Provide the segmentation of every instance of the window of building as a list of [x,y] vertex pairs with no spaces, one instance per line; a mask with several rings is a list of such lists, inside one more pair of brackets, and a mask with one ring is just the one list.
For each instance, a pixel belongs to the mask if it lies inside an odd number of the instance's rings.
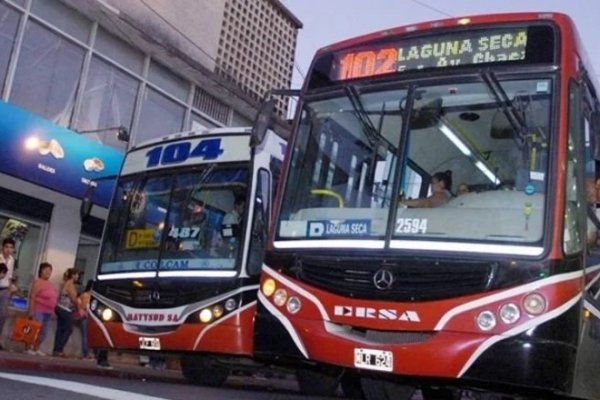
[[167,135],[172,133],[181,131],[185,112],[185,108],[172,100],[148,87],[145,91],[140,118],[139,124],[134,138],[137,143],[153,138]]
[[0,2],[0,95],[4,88],[4,83],[6,79],[6,75],[11,56],[19,21],[20,13],[5,5]]
[[185,102],[187,102],[188,95],[190,86],[189,82],[175,74],[165,67],[153,61],[151,64],[148,76],[148,80],[160,88],[179,99]]
[[40,115],[61,125],[67,126],[72,112],[74,98],[82,67],[84,56],[84,50],[71,42],[30,20],[27,25],[24,39],[17,66],[10,98],[14,103]]
[[191,130],[201,130],[220,127],[220,126],[203,117],[198,114],[194,113],[192,113],[190,127]]
[[31,9],[32,13],[64,32],[81,41],[88,43],[91,26],[91,21],[73,9],[66,6],[57,0],[34,0]]
[[95,50],[112,60],[130,70],[136,73],[141,74],[143,70],[145,56],[142,52],[100,27],[99,26],[96,36],[94,46]]
[[[91,63],[87,78],[86,86],[83,93],[81,109],[76,124],[78,131],[100,129],[119,126],[123,126],[131,130],[132,119],[139,85],[139,81],[112,65],[94,56]],[[123,147],[123,143],[118,141],[114,132],[98,133],[99,138],[106,144],[119,148]]]

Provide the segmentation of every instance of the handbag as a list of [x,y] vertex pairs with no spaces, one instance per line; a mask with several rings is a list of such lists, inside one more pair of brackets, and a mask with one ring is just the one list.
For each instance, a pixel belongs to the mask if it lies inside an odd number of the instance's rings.
[[42,322],[35,320],[29,319],[25,317],[18,317],[15,321],[11,337],[11,341],[22,342],[31,346],[35,345],[42,327]]

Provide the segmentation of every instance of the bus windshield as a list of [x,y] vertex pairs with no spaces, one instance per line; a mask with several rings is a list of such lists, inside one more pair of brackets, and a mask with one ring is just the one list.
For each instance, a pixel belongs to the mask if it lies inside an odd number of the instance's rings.
[[147,271],[234,270],[239,263],[241,242],[241,221],[225,217],[234,209],[236,198],[245,197],[249,176],[248,168],[218,167],[214,164],[201,169],[167,174],[156,171],[152,173],[124,177],[120,179],[107,224],[100,262],[99,274]]
[[[330,95],[315,95],[304,103],[291,157],[290,174],[287,178],[275,240],[369,239],[378,241],[401,239],[417,243],[420,238],[430,239],[528,243],[541,242],[544,225],[544,194],[549,180],[547,175],[553,86],[553,77],[509,79],[483,76],[454,78],[446,83],[406,85],[390,84],[347,84],[330,91]],[[449,172],[453,182],[443,190],[444,201],[435,205],[405,200],[431,197],[436,173]]]

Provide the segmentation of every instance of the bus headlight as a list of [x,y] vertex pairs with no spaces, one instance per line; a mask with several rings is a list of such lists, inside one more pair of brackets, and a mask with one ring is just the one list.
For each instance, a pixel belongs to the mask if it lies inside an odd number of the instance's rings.
[[525,308],[526,312],[532,315],[539,315],[543,313],[546,308],[546,299],[541,294],[537,293],[531,293],[524,298],[523,303],[523,307]]
[[289,298],[289,299],[286,307],[288,312],[292,314],[296,313],[300,310],[301,306],[301,302],[299,298],[294,296],[293,296]]
[[210,309],[206,308],[206,309],[201,310],[199,314],[199,318],[202,323],[207,323],[211,321],[213,317],[212,311]]
[[98,307],[98,301],[96,299],[92,299],[90,303],[90,307],[91,311],[96,311],[96,310]]
[[512,303],[508,303],[503,305],[500,309],[499,314],[502,321],[507,324],[512,324],[518,321],[520,317],[520,310],[516,304]]
[[224,314],[224,310],[222,306],[220,305],[215,305],[212,310],[212,315],[213,313],[214,318],[219,318]]
[[492,312],[487,310],[483,311],[477,316],[476,321],[479,328],[483,331],[488,331],[492,329],[496,326],[496,318]]
[[105,308],[102,312],[101,314],[102,320],[106,322],[110,321],[113,317],[114,314],[112,310],[108,308]]
[[265,296],[269,297],[274,293],[276,288],[276,284],[274,280],[270,278],[267,278],[263,283],[261,288],[262,292]]
[[286,303],[288,296],[287,291],[284,289],[277,289],[275,292],[273,299],[274,304],[278,306],[282,306]]
[[231,311],[235,309],[237,306],[237,302],[235,299],[231,298],[225,302],[225,308],[227,311]]

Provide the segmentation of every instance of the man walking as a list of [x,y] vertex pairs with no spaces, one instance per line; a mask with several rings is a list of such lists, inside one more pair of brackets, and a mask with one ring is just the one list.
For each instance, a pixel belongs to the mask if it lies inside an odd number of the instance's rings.
[[15,259],[14,259],[13,254],[15,250],[15,241],[11,238],[5,238],[2,242],[2,248],[0,252],[0,263],[4,263],[7,267],[7,272],[4,278],[0,279],[0,350],[3,350],[3,336],[2,334],[5,323],[7,317],[11,294],[11,290],[10,289],[13,276]]

